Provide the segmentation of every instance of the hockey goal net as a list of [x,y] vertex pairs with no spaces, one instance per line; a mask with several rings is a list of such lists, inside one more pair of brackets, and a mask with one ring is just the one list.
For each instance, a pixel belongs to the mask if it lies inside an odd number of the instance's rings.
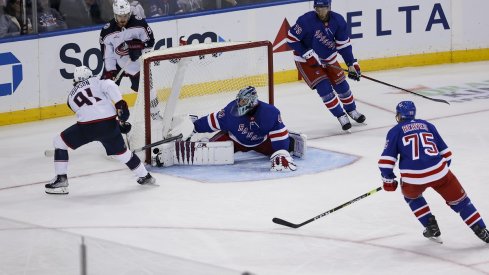
[[[199,117],[218,111],[235,99],[238,91],[246,86],[254,86],[257,90],[261,101],[273,104],[273,68],[272,45],[268,40],[255,42],[225,42],[194,44],[154,51],[143,55],[141,59],[140,83],[139,92],[131,116],[132,130],[127,137],[131,149],[136,149],[167,137],[172,117],[185,114],[193,114]],[[142,156],[146,163],[152,164],[152,156],[151,149],[147,149]]]

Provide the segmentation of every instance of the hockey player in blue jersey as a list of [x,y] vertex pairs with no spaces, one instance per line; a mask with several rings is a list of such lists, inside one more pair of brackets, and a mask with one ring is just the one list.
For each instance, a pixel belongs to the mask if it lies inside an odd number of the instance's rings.
[[349,69],[348,77],[359,82],[361,75],[361,71],[358,63],[353,54],[346,22],[344,18],[338,13],[331,11],[331,0],[314,0],[315,11],[308,12],[298,18],[296,24],[290,28],[287,38],[288,45],[294,50],[294,59],[299,72],[304,80],[311,89],[315,89],[328,109],[339,121],[344,131],[352,128],[348,115],[358,123],[362,123],[366,120],[366,116],[357,111],[354,98],[344,74],[337,60],[338,53],[342,56]]
[[210,141],[224,141],[231,140],[234,144],[234,152],[246,152],[252,150],[270,156],[271,164],[271,171],[296,171],[296,166],[289,152],[289,133],[281,118],[279,110],[274,106],[258,100],[257,90],[253,87],[249,86],[240,90],[235,101],[230,102],[225,108],[219,111],[200,118],[194,122],[194,131],[198,133],[208,133],[219,131]]
[[489,243],[489,233],[483,220],[458,180],[449,168],[451,161],[451,152],[439,134],[434,125],[424,120],[415,118],[416,108],[412,101],[401,101],[396,108],[396,119],[398,124],[389,130],[383,152],[378,162],[383,182],[384,190],[389,191],[395,191],[398,185],[393,170],[399,154],[399,169],[401,177],[401,190],[405,200],[416,217],[425,228],[423,235],[428,238],[441,242],[438,238],[441,234],[436,220],[423,196],[423,192],[428,188],[432,188],[444,198],[446,202],[462,219],[483,242]]

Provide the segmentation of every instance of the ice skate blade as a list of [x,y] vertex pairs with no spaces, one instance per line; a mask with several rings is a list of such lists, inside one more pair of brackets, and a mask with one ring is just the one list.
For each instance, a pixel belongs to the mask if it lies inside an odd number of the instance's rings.
[[62,195],[69,194],[68,187],[60,187],[58,188],[45,188],[45,192],[48,194]]
[[150,183],[142,184],[138,184],[141,186],[151,188],[151,187],[155,188],[153,187],[157,187],[161,186],[159,184],[155,182],[156,183]]
[[443,244],[443,242],[441,238],[439,237],[427,237],[428,240],[429,238],[429,240],[439,244]]

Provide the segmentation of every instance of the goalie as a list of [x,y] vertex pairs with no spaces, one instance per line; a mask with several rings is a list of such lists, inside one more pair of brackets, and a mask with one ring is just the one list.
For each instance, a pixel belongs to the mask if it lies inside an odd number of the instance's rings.
[[234,152],[246,152],[252,150],[270,156],[271,166],[270,171],[295,171],[297,168],[289,151],[298,157],[303,157],[305,148],[306,136],[293,133],[289,133],[281,118],[279,110],[274,106],[258,100],[258,95],[256,90],[253,86],[249,86],[240,90],[235,101],[230,102],[226,107],[218,112],[209,114],[194,121],[194,132],[199,133],[208,133],[220,131],[209,140],[212,142],[231,141],[234,146]]

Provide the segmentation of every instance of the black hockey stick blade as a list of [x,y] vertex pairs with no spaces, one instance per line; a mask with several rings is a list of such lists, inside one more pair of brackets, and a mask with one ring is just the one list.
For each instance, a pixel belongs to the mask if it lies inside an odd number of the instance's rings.
[[297,228],[303,225],[299,224],[294,224],[292,223],[279,218],[276,218],[276,217],[272,219],[272,223],[273,221],[274,223],[289,227],[293,228]]
[[274,218],[273,217],[272,222],[285,226],[293,228],[298,228],[311,222],[317,219],[321,218],[334,212],[345,207],[369,196],[383,189],[381,188],[383,187],[378,187],[374,189],[355,198],[345,203],[325,212],[314,217],[299,224],[295,224],[284,220],[279,218]]
[[179,135],[171,137],[166,138],[162,140],[149,144],[137,149],[133,150],[133,153],[135,153],[146,150],[146,149],[150,148],[166,143],[177,140],[184,138],[182,134],[179,134]]

